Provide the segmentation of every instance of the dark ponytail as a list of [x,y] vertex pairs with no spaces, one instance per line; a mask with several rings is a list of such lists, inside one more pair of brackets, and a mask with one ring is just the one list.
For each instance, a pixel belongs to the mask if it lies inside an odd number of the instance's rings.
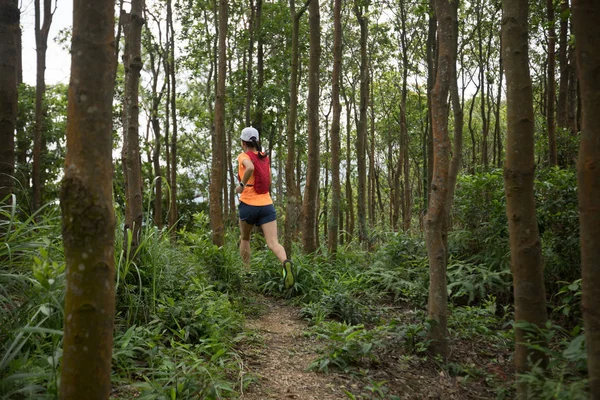
[[267,157],[267,156],[264,152],[263,154],[262,148],[259,141],[254,137],[255,136],[251,137],[251,141],[245,141],[245,142],[249,147],[254,148],[258,151],[258,155],[260,159]]

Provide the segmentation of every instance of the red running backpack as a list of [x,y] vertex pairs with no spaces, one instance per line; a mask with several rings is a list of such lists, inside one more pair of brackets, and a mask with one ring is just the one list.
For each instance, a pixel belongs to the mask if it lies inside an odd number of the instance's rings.
[[270,192],[271,179],[270,162],[268,155],[261,159],[258,155],[251,151],[246,153],[250,158],[254,166],[253,177],[254,175],[254,184],[247,186],[252,186],[257,194],[262,194]]

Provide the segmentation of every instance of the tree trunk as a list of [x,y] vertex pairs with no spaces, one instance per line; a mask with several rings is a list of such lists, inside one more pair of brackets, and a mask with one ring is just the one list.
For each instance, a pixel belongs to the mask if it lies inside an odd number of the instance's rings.
[[331,149],[332,171],[332,188],[331,211],[329,223],[328,238],[328,246],[330,254],[336,254],[338,245],[338,221],[340,210],[341,193],[340,174],[340,120],[341,114],[340,91],[341,64],[342,52],[342,33],[341,16],[342,0],[334,0],[334,27],[333,50],[332,92],[332,101],[333,113],[331,131]]
[[264,92],[263,94],[264,86],[264,34],[262,31],[262,8],[263,0],[257,0],[256,5],[256,26],[257,48],[257,106],[255,114],[255,127],[259,132],[263,132],[264,98]]
[[[247,30],[249,38],[248,57],[248,61],[246,67],[246,88],[245,111],[245,126],[251,126],[251,110],[252,96],[253,74],[253,69],[254,37],[255,9],[253,0],[249,0],[250,4],[250,17]],[[262,131],[259,132],[262,136]]]
[[18,80],[18,71],[17,58],[18,50],[17,45],[20,34],[19,24],[20,14],[16,0],[0,0],[0,48],[0,143],[4,143],[0,149],[0,203],[8,196],[13,193],[13,182],[15,162],[15,139],[14,134],[16,126],[17,116],[18,92],[17,84]]
[[426,239],[428,255],[430,266],[430,279],[428,305],[428,319],[433,321],[429,336],[431,340],[430,351],[445,358],[448,356],[447,319],[447,283],[446,278],[447,256],[447,250],[445,246],[447,233],[446,218],[448,205],[450,144],[448,130],[448,95],[452,80],[456,78],[457,40],[456,34],[457,14],[457,0],[434,0],[433,4],[438,24],[437,32],[438,36],[438,60],[435,83],[432,93],[432,115],[434,150],[433,163],[433,176],[428,210],[426,220]]
[[40,27],[41,19],[40,0],[34,0],[35,14],[35,28],[36,50],[36,98],[35,117],[34,140],[32,178],[33,194],[32,205],[33,211],[37,211],[43,200],[44,184],[43,167],[45,154],[44,143],[45,122],[44,117],[45,112],[44,107],[44,101],[46,89],[45,82],[46,57],[47,41],[53,15],[51,8],[51,0],[44,0],[43,14],[43,22]]
[[170,32],[170,41],[169,46],[170,50],[169,61],[169,67],[171,95],[169,96],[172,125],[171,140],[170,146],[171,150],[170,154],[171,158],[170,178],[171,192],[169,215],[169,227],[172,239],[176,238],[178,214],[177,197],[177,149],[178,133],[176,109],[176,77],[175,48],[175,35],[171,0],[167,0],[167,20]]
[[425,171],[426,171],[426,185],[424,185],[424,210],[428,209],[433,172],[433,148],[432,99],[432,92],[434,87],[436,76],[436,62],[437,58],[436,35],[436,31],[437,21],[433,11],[429,13],[428,32],[426,48],[427,48],[427,95],[428,125],[426,141],[426,156],[423,157],[427,160]]
[[351,158],[351,114],[352,116],[350,102],[346,95],[344,90],[342,90],[346,107],[346,166],[345,183],[346,205],[346,242],[350,243],[352,240],[354,232],[355,220],[354,212],[353,195],[351,180],[352,165]]
[[555,79],[555,42],[556,40],[554,24],[554,9],[553,0],[547,0],[548,30],[548,70],[547,111],[546,118],[548,133],[549,155],[549,165],[552,167],[558,164],[557,158],[555,116],[555,92],[556,88]]
[[557,109],[557,125],[561,130],[561,134],[564,134],[567,127],[567,100],[569,73],[568,54],[568,31],[569,19],[565,14],[569,9],[569,0],[560,0],[560,19],[559,42],[559,66],[560,76]]
[[307,114],[308,122],[308,159],[303,206],[302,242],[304,252],[308,254],[316,252],[316,231],[318,214],[314,215],[319,202],[318,194],[319,184],[319,146],[320,142],[319,121],[319,81],[320,77],[319,66],[321,52],[320,35],[320,19],[319,0],[312,0],[309,6],[310,50]]
[[[369,226],[372,230],[375,226],[376,220],[375,184],[375,121],[374,86],[370,85],[370,100],[368,106],[370,109],[370,121],[369,138],[368,142],[369,148],[368,188],[368,216]],[[370,81],[373,81],[373,69],[369,67],[370,73]],[[369,58],[369,64],[372,62]]]
[[[448,176],[448,196],[446,214],[446,221],[447,225],[444,229],[448,230],[452,229],[451,215],[457,179],[462,160],[463,135],[464,115],[458,88],[456,70],[454,68],[454,75],[451,79],[450,88],[450,96],[452,103],[454,122],[452,157],[450,164]],[[447,235],[445,235],[445,247],[447,250]],[[457,24],[455,34],[458,38],[458,25]]]
[[126,50],[123,57],[125,72],[125,82],[124,133],[123,156],[126,187],[125,188],[126,205],[125,210],[125,223],[124,228],[125,238],[124,249],[128,249],[128,239],[127,230],[131,230],[132,236],[129,258],[135,254],[139,243],[143,213],[142,204],[142,178],[139,136],[139,95],[140,73],[142,68],[141,51],[141,32],[144,22],[143,14],[144,6],[144,0],[131,0],[131,12],[125,17],[128,19],[125,30]]
[[600,68],[600,32],[598,28],[600,21],[600,2],[593,0],[573,0],[572,6],[573,16],[573,26],[577,41],[576,51],[578,76],[580,81],[582,117],[581,124],[581,140],[577,165],[580,219],[580,234],[582,269],[582,306],[587,349],[591,399],[600,399],[600,316],[597,311],[600,298],[600,126],[597,121],[600,110],[600,83],[597,72]]
[[369,101],[369,86],[368,63],[367,50],[368,28],[368,20],[366,15],[368,12],[367,6],[359,5],[358,0],[354,0],[354,12],[360,26],[360,93],[359,120],[357,132],[356,150],[357,154],[358,184],[357,192],[358,196],[357,205],[358,209],[359,229],[359,239],[360,243],[364,243],[368,241],[368,236],[366,218],[366,180],[367,176],[366,165],[367,125],[367,109]]
[[114,1],[99,1],[75,0],[73,7],[72,59],[66,134],[67,138],[67,149],[60,199],[62,214],[62,231],[67,272],[66,276],[65,313],[60,399],[108,399],[111,391],[111,361],[115,304],[114,281],[115,277],[114,258],[115,221],[112,192],[112,112],[115,46],[114,37]]
[[475,135],[475,131],[472,123],[473,121],[473,115],[475,104],[475,99],[479,91],[481,85],[476,85],[476,90],[471,100],[469,112],[469,119],[468,124],[471,140],[471,173],[475,173],[475,169],[477,164],[477,144]]
[[479,0],[477,6],[477,11],[478,51],[479,73],[479,87],[481,91],[480,100],[480,111],[482,123],[482,136],[481,159],[486,171],[489,165],[488,156],[488,139],[489,125],[486,116],[486,95],[485,91],[486,85],[486,77],[484,61],[483,42],[482,26],[483,24],[481,16],[482,1]]
[[495,132],[497,147],[497,153],[496,160],[498,169],[502,166],[503,161],[502,154],[503,150],[501,132],[501,112],[500,114],[501,107],[503,75],[503,59],[500,51],[499,64],[499,78],[497,98],[496,104],[495,123]]
[[407,232],[410,228],[412,217],[412,207],[410,177],[410,155],[409,148],[410,143],[408,131],[408,127],[406,114],[407,86],[409,64],[406,37],[406,20],[405,1],[401,0],[400,4],[401,26],[402,62],[403,73],[402,74],[401,113],[400,115],[401,127],[401,145],[403,149],[402,153],[402,157],[404,176],[404,190],[403,199],[404,203],[403,224],[403,230]]
[[569,78],[567,98],[567,126],[572,137],[575,136],[579,130],[578,123],[578,84],[578,79],[576,71],[576,64],[575,49],[570,47],[569,52]]
[[300,56],[299,43],[299,25],[302,14],[306,11],[308,4],[306,4],[297,12],[295,6],[295,0],[290,0],[290,9],[292,24],[292,37],[290,81],[290,98],[289,111],[287,125],[287,156],[285,169],[286,181],[286,194],[287,202],[285,226],[284,246],[286,250],[286,254],[291,258],[292,250],[292,243],[294,235],[297,229],[297,225],[300,211],[300,192],[297,185],[295,172],[296,162],[295,158],[296,154],[295,143],[297,116],[298,92],[299,56]]
[[[159,93],[157,88],[158,84],[160,69],[162,62],[162,50],[155,50],[161,48],[156,44],[153,48],[148,51],[150,59],[152,78],[152,101],[150,113],[150,117],[152,128],[154,135],[154,142],[152,160],[155,178],[154,181],[155,191],[153,221],[160,231],[163,227],[162,204],[162,170],[160,165],[161,145],[161,132],[159,116],[159,108],[166,86],[166,81],[165,79]],[[159,34],[159,44],[162,37],[159,24],[158,28]],[[155,51],[158,51],[158,59],[157,61]]]
[[[547,319],[541,247],[536,218],[533,190],[534,170],[534,121],[532,88],[528,60],[528,3],[518,0],[503,0],[502,38],[507,88],[507,135],[506,158],[504,174],[511,253],[511,267],[513,275],[516,323],[528,322],[543,327]],[[544,361],[543,355],[528,348],[526,344],[529,340],[523,329],[516,326],[515,364],[517,373],[523,373],[529,370],[528,358]],[[517,383],[517,394],[519,398],[526,398],[526,383]]]
[[225,136],[225,89],[227,61],[226,58],[226,45],[228,14],[228,7],[227,0],[219,0],[219,24],[218,35],[219,41],[218,48],[219,52],[218,63],[218,74],[215,107],[215,130],[212,142],[212,160],[210,194],[210,209],[212,236],[213,243],[219,247],[224,245],[224,232],[223,213],[221,201],[222,182],[223,154],[222,150]]

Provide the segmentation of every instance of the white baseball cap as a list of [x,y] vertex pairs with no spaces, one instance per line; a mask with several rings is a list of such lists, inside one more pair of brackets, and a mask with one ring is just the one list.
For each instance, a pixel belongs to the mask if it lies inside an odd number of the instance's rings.
[[247,127],[242,130],[241,135],[240,137],[242,141],[251,142],[253,137],[254,138],[255,138],[257,142],[259,139],[259,134],[257,130],[253,127]]

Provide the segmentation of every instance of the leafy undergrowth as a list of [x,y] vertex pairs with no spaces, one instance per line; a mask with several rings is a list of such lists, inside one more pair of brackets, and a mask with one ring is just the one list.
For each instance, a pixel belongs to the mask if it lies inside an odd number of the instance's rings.
[[[300,306],[302,315],[312,325],[306,334],[322,340],[321,352],[310,365],[311,369],[325,373],[332,370],[342,371],[360,379],[364,386],[347,394],[352,398],[393,398],[401,394],[415,398],[439,397],[444,398],[514,398],[515,378],[528,382],[533,398],[587,398],[587,388],[585,362],[586,357],[580,320],[572,309],[573,299],[581,295],[578,281],[562,287],[552,301],[556,310],[551,316],[555,321],[570,321],[574,328],[565,329],[553,323],[536,335],[544,337],[537,349],[548,354],[550,361],[546,375],[535,368],[528,374],[515,377],[512,356],[514,349],[514,327],[512,307],[506,303],[510,296],[511,277],[506,263],[487,264],[483,260],[456,252],[451,254],[448,270],[450,356],[445,361],[429,355],[427,337],[429,326],[425,310],[428,290],[428,268],[425,247],[422,239],[401,235],[392,235],[378,251],[371,253],[354,250],[349,246],[341,249],[334,262],[324,251],[319,255],[295,257],[298,283],[294,291],[284,292],[276,283],[276,262],[267,251],[255,256],[255,280],[258,290],[273,296],[291,297],[291,303]],[[459,236],[451,236],[451,248],[460,249]]]
[[[236,398],[256,379],[243,374],[239,346],[255,338],[243,328],[244,318],[261,312],[247,291],[255,291],[290,301],[310,324],[304,334],[321,344],[309,368],[324,373],[335,371],[351,376],[354,384],[347,389],[348,398],[494,398],[513,398],[514,390],[512,309],[509,305],[511,280],[504,257],[493,264],[467,251],[474,238],[460,230],[450,236],[450,256],[448,270],[450,356],[444,361],[427,354],[429,324],[425,313],[428,288],[428,263],[422,238],[394,234],[386,237],[385,244],[372,253],[359,250],[354,243],[341,247],[335,259],[324,250],[313,256],[298,255],[294,259],[298,282],[292,290],[283,290],[278,262],[258,234],[253,239],[252,276],[243,276],[237,249],[238,231],[228,231],[223,249],[211,245],[207,215],[195,215],[195,232],[180,232],[178,246],[172,246],[167,233],[148,227],[144,229],[142,243],[133,260],[126,259],[118,239],[115,264],[117,268],[117,308],[113,358],[113,398],[176,399],[203,398]],[[0,230],[10,233],[3,236],[0,257],[4,261],[0,276],[0,394],[9,399],[57,397],[61,356],[65,275],[58,212],[50,205],[38,219],[20,217],[14,209],[1,209]],[[517,378],[528,382],[534,398],[587,398],[585,346],[580,315],[572,303],[581,296],[580,281],[563,282],[551,299],[554,306],[553,322],[544,330],[530,332],[542,338],[538,350],[548,353],[550,362],[547,374],[538,369]]]
[[[214,248],[205,235],[183,233],[178,246],[172,246],[167,233],[146,227],[137,255],[131,259],[125,257],[118,239],[115,260],[117,273],[116,290],[117,299],[113,359],[113,398],[173,399],[202,398],[229,398],[237,396],[240,386],[247,383],[239,381],[240,359],[235,350],[236,343],[243,339],[244,302],[239,294],[241,283],[239,265],[230,259],[235,250]],[[0,230],[10,233],[2,237],[0,259],[6,260],[0,274],[0,396],[9,399],[34,398],[57,398],[60,371],[65,281],[65,264],[60,237],[60,220],[57,210],[52,209],[39,217],[37,222],[32,218],[19,221],[19,213],[3,208],[4,218],[0,220]],[[122,232],[117,232],[116,238],[123,237]]]

